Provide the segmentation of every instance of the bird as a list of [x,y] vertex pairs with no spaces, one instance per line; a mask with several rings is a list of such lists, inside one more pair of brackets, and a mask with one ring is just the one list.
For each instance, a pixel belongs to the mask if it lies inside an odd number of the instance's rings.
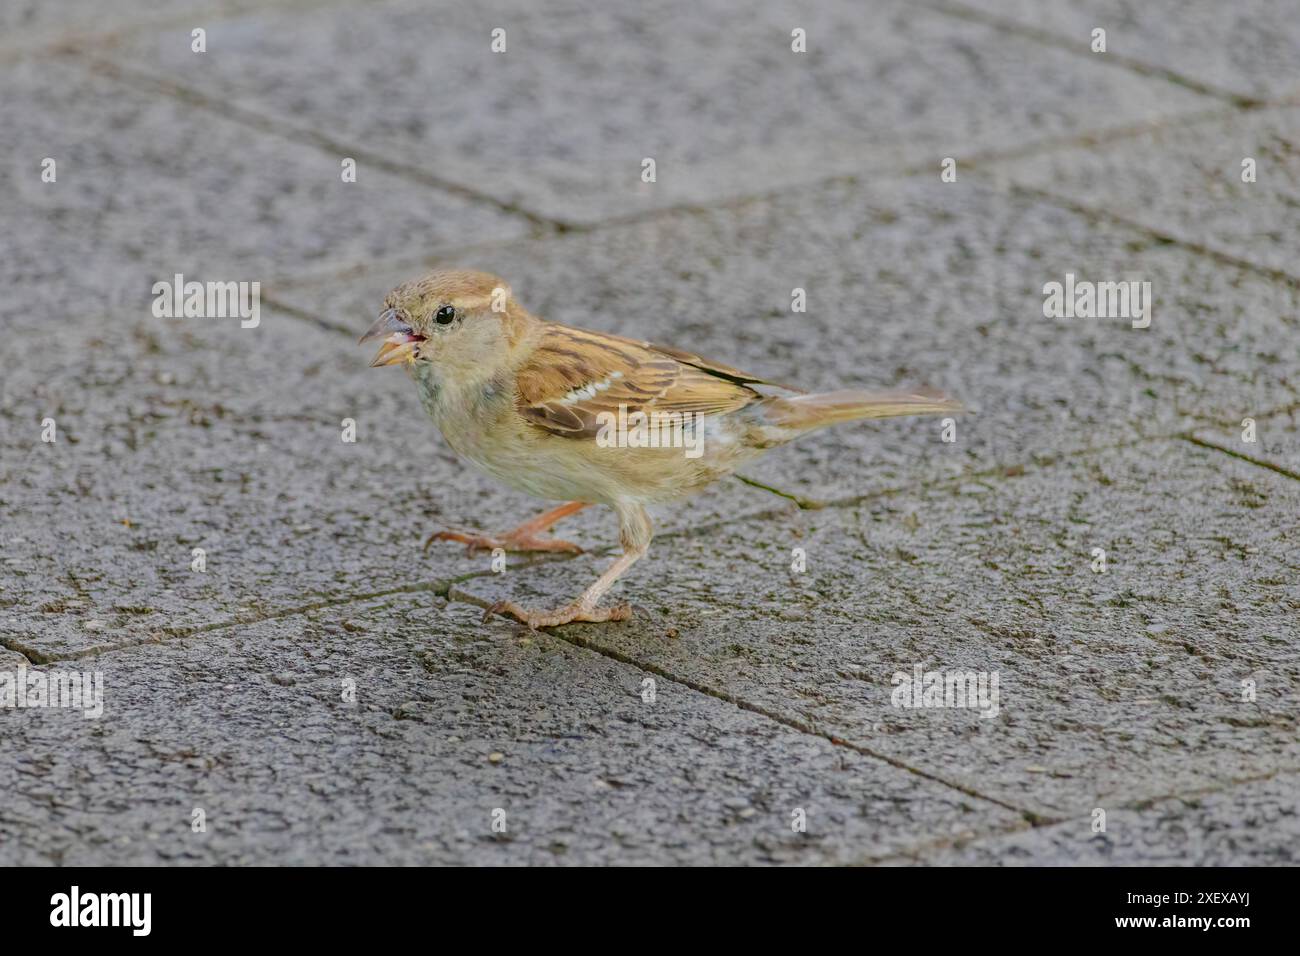
[[425,541],[451,540],[478,549],[524,552],[578,552],[576,544],[545,535],[560,520],[592,505],[608,505],[617,516],[622,554],[575,599],[555,609],[531,610],[505,599],[487,607],[484,620],[498,613],[535,629],[572,623],[622,621],[632,616],[628,604],[601,606],[601,599],[621,576],[647,552],[653,533],[647,506],[674,502],[698,492],[769,450],[822,427],[854,420],[961,412],[962,404],[931,388],[872,392],[850,389],[810,394],[670,346],[548,322],[526,310],[503,279],[486,272],[449,268],[399,285],[385,296],[379,317],[358,342],[382,341],[370,367],[402,366],[415,383],[422,408],[454,451],[506,485],[536,497],[564,503],[500,536],[440,530]]

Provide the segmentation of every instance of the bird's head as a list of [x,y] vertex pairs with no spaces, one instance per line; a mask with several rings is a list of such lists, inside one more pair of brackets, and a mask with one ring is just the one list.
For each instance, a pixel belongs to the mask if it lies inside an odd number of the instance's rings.
[[520,332],[519,325],[528,320],[526,313],[512,302],[510,287],[497,276],[481,272],[456,270],[436,272],[396,287],[386,296],[380,317],[358,341],[384,340],[371,366],[431,364],[442,374],[492,372],[506,357]]

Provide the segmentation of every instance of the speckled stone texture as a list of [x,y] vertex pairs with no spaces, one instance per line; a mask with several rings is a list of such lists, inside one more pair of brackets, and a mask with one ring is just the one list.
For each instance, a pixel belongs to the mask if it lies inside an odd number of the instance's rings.
[[[103,713],[0,707],[0,864],[485,864],[1294,865],[1300,749],[1300,301],[1295,184],[1300,23],[1280,0],[1233,4],[962,0],[817,4],[651,1],[643,4],[342,2],[20,3],[0,13],[0,332],[0,705],[7,676],[102,673]],[[551,320],[669,343],[804,388],[934,386],[962,399],[967,415],[844,425],[782,448],[696,499],[656,512],[652,549],[609,596],[635,606],[633,621],[531,632],[482,610],[499,598],[552,607],[576,595],[618,551],[614,517],[592,508],[556,528],[585,554],[492,562],[424,539],[439,528],[504,530],[546,506],[499,486],[457,458],[421,413],[411,383],[355,345],[389,288],[436,266],[498,271],[528,307]],[[192,280],[261,282],[261,321],[155,317],[152,286],[179,273]],[[1045,317],[1044,285],[1064,278],[1151,283],[1153,319]],[[997,680],[996,709],[901,706],[899,685],[915,670]],[[1108,53],[1088,51],[1092,27],[1107,29]],[[206,29],[207,53],[191,52],[192,29]]]

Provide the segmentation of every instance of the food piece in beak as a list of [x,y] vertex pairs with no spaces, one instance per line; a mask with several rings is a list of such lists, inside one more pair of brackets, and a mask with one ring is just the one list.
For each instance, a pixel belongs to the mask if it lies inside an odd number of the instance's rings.
[[391,365],[415,360],[417,347],[425,338],[415,332],[396,309],[387,309],[359,340],[359,344],[378,338],[385,338],[384,342],[370,365],[376,367]]
[[369,367],[379,367],[398,364],[408,361],[414,361],[416,346],[420,340],[410,340],[403,342],[394,341],[396,335],[391,339],[384,342],[379,351],[371,362]]

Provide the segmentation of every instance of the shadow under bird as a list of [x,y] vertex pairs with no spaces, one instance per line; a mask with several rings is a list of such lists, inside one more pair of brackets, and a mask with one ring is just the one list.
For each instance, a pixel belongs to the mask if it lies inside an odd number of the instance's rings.
[[770,449],[823,426],[860,419],[961,412],[959,403],[931,390],[872,392],[851,390],[808,395],[678,349],[543,321],[516,302],[507,283],[494,275],[472,271],[440,271],[397,287],[386,298],[381,316],[359,341],[383,340],[372,366],[403,365],[416,384],[423,407],[454,450],[509,486],[540,498],[567,502],[498,537],[443,531],[428,539],[464,542],[472,550],[501,548],[511,551],[579,551],[576,545],[544,535],[557,521],[592,504],[606,504],[617,513],[623,554],[575,600],[555,610],[527,610],[510,601],[499,602],[487,611],[511,616],[533,628],[628,619],[628,605],[598,606],[607,591],[647,550],[653,533],[645,506],[675,501],[697,492]]

